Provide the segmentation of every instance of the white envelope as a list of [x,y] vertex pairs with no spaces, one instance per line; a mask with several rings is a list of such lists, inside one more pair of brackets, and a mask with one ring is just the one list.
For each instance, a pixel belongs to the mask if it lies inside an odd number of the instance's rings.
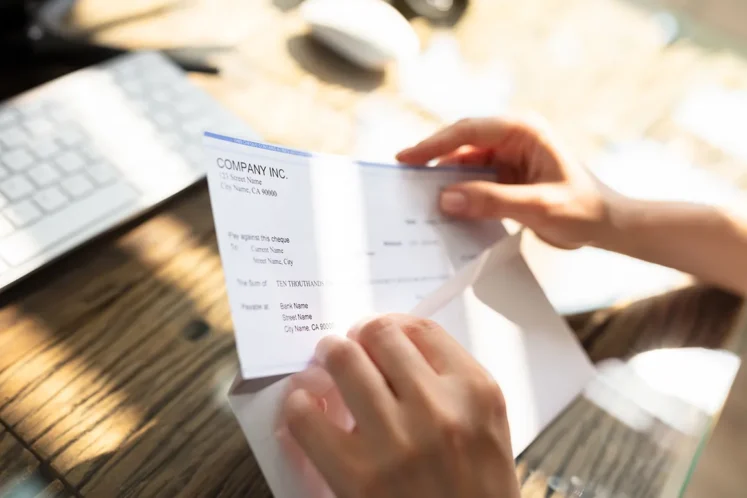
[[[503,239],[416,306],[411,313],[436,320],[487,368],[501,386],[507,403],[514,457],[523,451],[546,426],[568,406],[594,376],[594,368],[576,337],[554,310],[520,254],[520,233]],[[290,436],[283,436],[279,408],[289,388],[290,377],[244,380],[237,378],[229,393],[230,404],[272,491],[276,498],[320,498],[333,496],[315,470],[294,447]],[[350,423],[343,406],[336,400],[328,400],[328,414],[342,424]]]

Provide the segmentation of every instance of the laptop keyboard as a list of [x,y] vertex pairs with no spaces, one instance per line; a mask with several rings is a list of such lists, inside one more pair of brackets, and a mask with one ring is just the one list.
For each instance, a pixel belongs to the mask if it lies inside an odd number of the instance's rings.
[[249,138],[256,138],[247,127],[186,78],[185,74],[159,53],[144,52],[123,56],[106,63],[65,76],[0,105],[0,288],[88,239],[153,206],[204,177],[201,149],[201,135],[204,130],[236,130]]

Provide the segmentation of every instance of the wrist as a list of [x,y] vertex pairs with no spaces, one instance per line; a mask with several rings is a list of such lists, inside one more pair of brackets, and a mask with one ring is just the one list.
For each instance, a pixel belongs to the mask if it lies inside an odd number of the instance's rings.
[[635,242],[633,234],[635,230],[636,220],[641,217],[642,209],[641,205],[642,201],[625,196],[603,185],[601,191],[603,214],[591,246],[615,252],[629,252],[627,246]]
[[712,206],[683,202],[635,199],[615,192],[605,193],[605,219],[593,246],[610,251],[621,253],[641,259],[650,259],[652,251],[658,254],[661,250],[668,251],[671,247],[665,242],[673,237],[699,235],[703,237],[711,231],[724,232],[724,214],[722,210]]

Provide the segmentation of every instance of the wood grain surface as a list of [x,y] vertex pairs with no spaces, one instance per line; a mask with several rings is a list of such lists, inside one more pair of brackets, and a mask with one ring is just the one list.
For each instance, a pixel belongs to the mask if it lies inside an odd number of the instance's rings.
[[[651,416],[634,402],[610,390],[603,393],[615,402],[603,409],[590,397],[580,397],[540,435],[518,459],[519,474],[523,481],[523,497],[555,496],[670,497],[673,487],[677,492],[684,481],[683,471],[688,469],[701,441],[699,435],[684,434],[655,418],[646,429],[636,428],[616,413],[647,419]],[[714,348],[726,347],[734,339],[735,323],[744,302],[741,298],[713,287],[696,285],[616,308],[570,317],[568,321],[595,362],[611,358],[626,359],[643,352],[663,348],[695,347]],[[701,418],[707,424],[704,414],[693,411],[690,416]]]
[[[0,429],[0,462],[12,462],[13,475],[30,475],[45,467],[82,497],[260,497],[271,496],[226,402],[226,391],[237,370],[232,330],[205,184],[200,184],[148,215],[80,249],[0,295],[0,419],[21,441]],[[745,181],[745,166],[678,128],[671,118],[673,108],[694,82],[711,81],[747,86],[747,66],[742,59],[713,51],[688,38],[666,45],[647,11],[620,0],[525,0],[521,2],[476,0],[452,32],[436,29],[417,19],[412,22],[425,45],[441,36],[453,37],[473,70],[490,67],[498,60],[517,80],[507,111],[537,110],[550,119],[584,160],[610,142],[646,136],[667,140],[675,138],[697,154],[700,164],[733,182]],[[268,0],[172,2],[137,0],[134,18],[108,0],[81,1],[72,21],[100,40],[135,47],[175,46],[181,43],[229,44],[232,50],[216,52],[212,59],[223,69],[220,77],[192,75],[195,81],[240,115],[268,141],[327,152],[346,153],[354,149],[359,106],[375,96],[433,128],[444,120],[399,93],[400,74],[394,69],[378,75],[359,71],[314,43],[294,10],[283,10]],[[524,497],[569,496],[580,486],[617,496],[658,496],[670,468],[690,441],[687,437],[660,426],[652,437],[635,432],[581,397],[518,460]],[[700,286],[626,307],[569,318],[593,360],[629,356],[658,346],[722,345],[740,300],[715,289]]]
[[[523,496],[581,496],[582,492],[590,496],[658,497],[670,469],[677,462],[676,453],[686,436],[670,429],[662,424],[648,433],[635,431],[586,399],[580,398],[542,434],[518,462],[522,480]],[[658,429],[657,438],[653,434]]]
[[0,498],[67,498],[74,496],[68,492],[62,482],[49,475],[43,468],[43,464],[30,452],[24,447],[22,442],[18,440],[2,426],[0,426]]
[[0,343],[11,345],[0,361],[0,385],[4,386],[0,417],[83,494],[93,496],[198,496],[222,493],[227,496],[247,496],[263,483],[224,399],[237,365],[206,189],[200,186],[166,208],[163,214],[133,225],[60,261],[4,296],[9,302],[22,295],[21,303],[6,304],[0,314]]

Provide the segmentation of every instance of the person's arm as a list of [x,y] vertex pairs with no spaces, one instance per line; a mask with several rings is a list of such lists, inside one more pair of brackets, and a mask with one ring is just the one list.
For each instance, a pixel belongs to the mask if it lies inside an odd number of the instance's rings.
[[716,207],[688,203],[645,201],[626,198],[619,196],[610,202],[609,224],[601,230],[599,238],[594,244],[599,247],[684,271],[704,281],[743,294],[747,294],[747,212],[736,206]]

